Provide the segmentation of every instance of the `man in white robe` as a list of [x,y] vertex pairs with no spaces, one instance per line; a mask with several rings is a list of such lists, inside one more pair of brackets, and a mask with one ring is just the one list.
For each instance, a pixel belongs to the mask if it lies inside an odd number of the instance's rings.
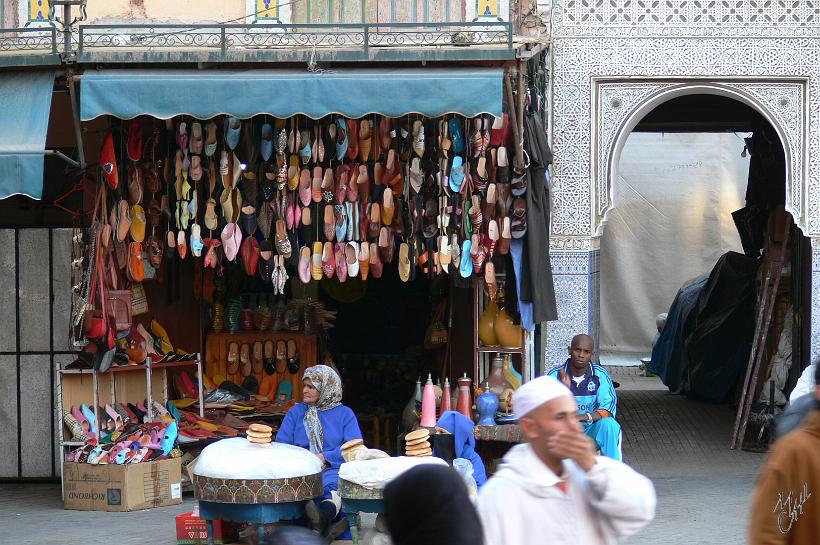
[[611,545],[634,533],[654,519],[656,497],[652,482],[621,462],[595,454],[594,442],[585,434],[577,418],[577,404],[569,389],[553,377],[543,376],[522,385],[513,395],[513,407],[526,442],[512,448],[504,457],[499,469],[480,491],[477,504],[485,535],[485,545]]

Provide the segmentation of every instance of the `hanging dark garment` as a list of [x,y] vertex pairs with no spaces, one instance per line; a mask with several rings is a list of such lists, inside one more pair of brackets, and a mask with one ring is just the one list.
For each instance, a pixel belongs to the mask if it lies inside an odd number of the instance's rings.
[[525,116],[524,131],[524,147],[530,159],[528,174],[528,188],[526,194],[527,218],[527,232],[525,239],[522,273],[521,300],[532,302],[534,323],[553,321],[558,318],[549,253],[550,198],[546,169],[552,163],[553,157],[547,142],[545,130],[537,114],[530,112]]
[[746,199],[746,205],[756,205],[766,212],[780,205],[785,204],[785,176],[786,166],[783,148],[778,136],[768,124],[762,124],[754,128],[753,137],[745,139],[746,147],[750,155],[749,172]]

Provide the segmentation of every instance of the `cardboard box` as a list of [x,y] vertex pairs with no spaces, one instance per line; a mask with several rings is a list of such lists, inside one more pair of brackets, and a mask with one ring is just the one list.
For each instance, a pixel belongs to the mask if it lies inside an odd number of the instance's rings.
[[[178,545],[204,545],[208,543],[207,528],[206,521],[200,518],[192,512],[181,514],[176,516],[176,533]],[[232,543],[238,538],[237,533],[237,526],[235,523],[221,520],[213,520],[214,536],[214,543],[218,545]]]
[[97,465],[65,462],[63,466],[64,490],[64,509],[108,511],[116,512],[139,510],[182,503],[181,482],[181,466],[179,458],[166,460],[120,465],[113,464]]

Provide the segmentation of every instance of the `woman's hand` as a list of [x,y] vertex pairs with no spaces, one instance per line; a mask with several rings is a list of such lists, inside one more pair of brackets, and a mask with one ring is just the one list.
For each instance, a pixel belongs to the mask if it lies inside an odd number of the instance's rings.
[[316,455],[320,460],[322,463],[323,467],[329,465],[324,456],[322,453],[317,453]]

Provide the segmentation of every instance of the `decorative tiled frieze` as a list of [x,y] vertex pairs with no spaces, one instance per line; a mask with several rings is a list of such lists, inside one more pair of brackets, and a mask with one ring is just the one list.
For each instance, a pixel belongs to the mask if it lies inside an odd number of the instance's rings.
[[557,0],[553,18],[553,27],[556,34],[562,36],[607,36],[630,37],[665,36],[817,36],[820,25],[820,10],[816,2],[795,0]]
[[566,348],[574,335],[589,332],[589,316],[591,296],[590,291],[591,252],[558,253],[554,252],[551,256],[558,313],[558,320],[549,323],[546,329],[545,360],[543,369],[547,370],[564,361],[567,356]]
[[552,252],[550,258],[553,275],[585,275],[591,272],[590,252]]
[[600,249],[586,252],[550,252],[558,310],[558,320],[548,323],[546,331],[547,340],[545,370],[565,361],[567,355],[566,348],[574,335],[581,333],[590,334],[595,340],[597,345],[599,340],[600,306]]

